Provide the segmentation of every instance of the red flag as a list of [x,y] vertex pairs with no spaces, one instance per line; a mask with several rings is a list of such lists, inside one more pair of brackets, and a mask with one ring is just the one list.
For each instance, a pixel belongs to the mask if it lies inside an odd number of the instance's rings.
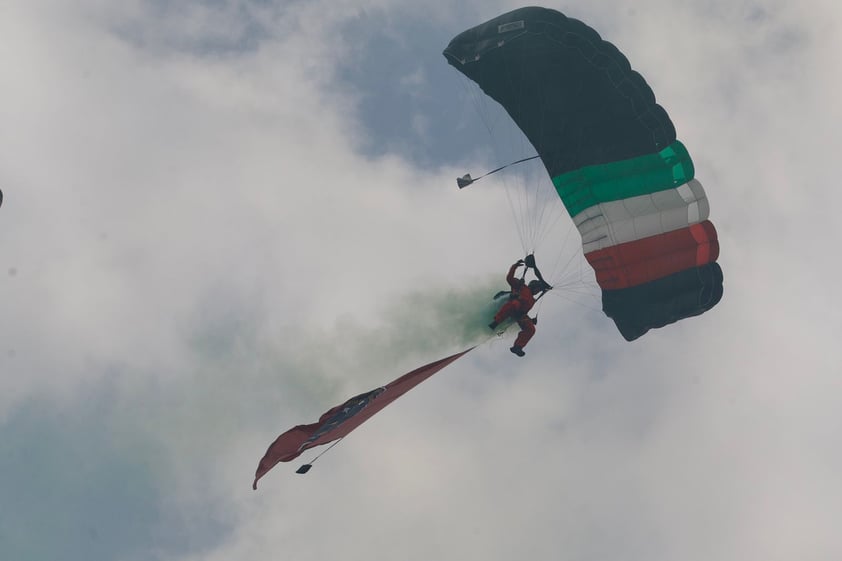
[[269,447],[259,464],[255,474],[253,489],[257,489],[257,481],[278,463],[291,461],[308,449],[334,441],[344,437],[372,416],[414,387],[470,351],[474,347],[418,368],[400,377],[386,385],[354,397],[324,413],[317,422],[305,425],[298,425],[280,435]]

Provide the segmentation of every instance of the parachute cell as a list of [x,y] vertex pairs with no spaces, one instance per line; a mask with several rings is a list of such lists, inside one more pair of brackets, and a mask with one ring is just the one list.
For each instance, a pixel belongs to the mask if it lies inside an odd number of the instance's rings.
[[509,12],[457,35],[443,52],[449,63],[478,85],[490,97],[499,102],[537,151],[563,204],[582,236],[583,253],[595,271],[602,294],[603,309],[627,340],[633,340],[650,330],[710,310],[722,296],[722,271],[715,262],[719,253],[718,235],[709,218],[709,204],[687,149],[677,138],[674,126],[643,77],[632,68],[624,55],[584,23],[550,9],[531,7]]

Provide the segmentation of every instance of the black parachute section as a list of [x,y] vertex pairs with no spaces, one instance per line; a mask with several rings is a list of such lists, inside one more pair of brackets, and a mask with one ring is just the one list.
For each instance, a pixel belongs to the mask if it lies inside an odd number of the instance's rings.
[[[568,212],[583,237],[583,251],[602,289],[603,311],[613,319],[624,338],[632,340],[657,327],[706,312],[722,298],[722,272],[716,261],[719,254],[718,235],[707,217],[709,207],[688,151],[677,138],[675,127],[644,78],[632,68],[626,56],[586,24],[549,8],[527,7],[510,12],[458,34],[443,51],[448,63],[478,85],[486,95],[500,103],[535,148]],[[467,187],[473,180],[465,175],[458,186]]]
[[567,17],[556,11],[535,6],[516,10],[461,33],[452,40],[444,52],[448,62],[479,85],[484,92],[502,105],[535,147],[551,177],[589,165],[618,161],[658,151],[676,140],[675,129],[665,110],[656,104],[653,92],[640,74],[632,70],[626,57],[612,44],[602,40],[595,30],[578,20]]

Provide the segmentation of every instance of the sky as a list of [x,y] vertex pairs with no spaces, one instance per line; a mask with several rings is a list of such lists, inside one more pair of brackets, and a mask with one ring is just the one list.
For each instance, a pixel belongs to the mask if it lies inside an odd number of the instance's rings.
[[[842,7],[831,0],[778,1],[706,0],[574,1],[544,4],[590,24],[622,50],[650,84],[693,156],[719,236],[726,296],[712,311],[626,343],[592,297],[547,298],[525,359],[508,353],[511,337],[489,338],[473,327],[511,262],[522,255],[501,177],[459,192],[453,179],[500,165],[464,78],[447,64],[440,51],[461,31],[521,5],[505,0],[282,0],[125,0],[8,0],[0,4],[0,428],[0,558],[19,561],[222,561],[254,559],[538,560],[820,561],[842,559],[842,496],[840,311],[837,213],[842,197],[833,177],[842,120]],[[341,401],[478,342],[479,347],[367,422],[302,476],[282,463],[251,490],[254,468],[270,442],[290,426],[311,421]],[[570,223],[561,219],[557,236],[568,240]]]

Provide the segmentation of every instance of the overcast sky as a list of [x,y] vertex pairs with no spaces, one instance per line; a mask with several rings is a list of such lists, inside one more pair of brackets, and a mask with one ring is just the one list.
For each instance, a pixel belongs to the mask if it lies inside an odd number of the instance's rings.
[[693,156],[720,238],[726,295],[713,311],[626,343],[592,297],[548,298],[525,359],[509,354],[510,338],[491,339],[379,414],[301,476],[283,463],[250,490],[258,460],[278,433],[415,367],[482,341],[465,323],[503,283],[506,268],[522,254],[500,178],[458,192],[454,178],[499,166],[464,79],[440,54],[453,35],[520,5],[506,0],[191,0],[6,0],[0,4],[0,341],[0,558],[17,561],[421,560],[827,561],[842,559],[842,499],[840,298],[838,148],[842,143],[842,7],[834,0],[706,0],[572,1],[547,5],[588,23],[621,49],[652,86]]

